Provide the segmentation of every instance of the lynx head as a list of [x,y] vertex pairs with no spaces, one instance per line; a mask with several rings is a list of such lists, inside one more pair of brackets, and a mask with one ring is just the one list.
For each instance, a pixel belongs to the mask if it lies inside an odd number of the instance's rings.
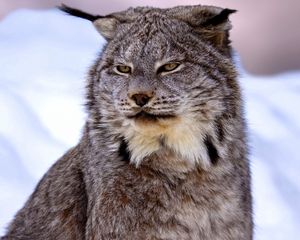
[[161,9],[146,7],[133,8],[105,16],[95,16],[64,6],[60,9],[73,15],[91,20],[96,28],[107,41],[106,46],[90,73],[88,88],[88,101],[89,121],[94,130],[105,128],[118,139],[124,139],[131,156],[130,161],[138,165],[147,157],[166,151],[191,165],[198,164],[204,168],[208,168],[211,163],[210,155],[207,144],[216,152],[213,142],[217,140],[216,125],[223,116],[231,117],[235,115],[236,111],[235,107],[239,99],[238,88],[235,81],[236,75],[231,59],[231,51],[228,31],[232,28],[227,16],[236,11],[209,6],[183,6],[167,9]]

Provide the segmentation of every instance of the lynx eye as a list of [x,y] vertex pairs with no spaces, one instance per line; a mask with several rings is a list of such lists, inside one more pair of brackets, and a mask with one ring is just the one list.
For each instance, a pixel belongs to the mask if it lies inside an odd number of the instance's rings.
[[173,62],[175,63],[170,63],[163,65],[160,67],[159,68],[157,72],[160,73],[164,73],[171,72],[177,69],[180,65],[181,64],[177,63]]
[[119,65],[114,68],[114,69],[117,73],[122,74],[130,74],[131,72],[131,67],[124,65]]

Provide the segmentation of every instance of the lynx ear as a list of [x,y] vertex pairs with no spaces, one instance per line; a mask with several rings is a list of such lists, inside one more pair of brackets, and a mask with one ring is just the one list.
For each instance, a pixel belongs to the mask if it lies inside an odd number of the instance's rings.
[[212,28],[219,29],[217,30],[224,31],[229,30],[231,29],[231,25],[229,19],[229,15],[233,13],[237,12],[237,10],[227,9],[223,9],[220,11],[218,7],[217,9],[219,10],[211,12],[211,16],[206,19],[201,23],[201,27]]
[[77,9],[71,8],[63,4],[58,8],[61,10],[73,16],[74,16],[86,19],[92,22],[95,27],[100,34],[107,40],[111,40],[114,37],[116,29],[119,23],[117,19],[112,16],[105,16],[93,15],[82,11]]
[[229,36],[229,31],[232,27],[230,22],[229,19],[229,15],[236,12],[236,10],[226,9],[222,9],[222,10],[211,17],[210,17],[201,23],[199,27],[199,32],[203,34],[205,38],[206,38],[216,46],[220,48],[228,47],[229,43],[230,43]]
[[231,24],[229,20],[229,15],[236,12],[236,10],[227,9],[223,9],[218,7],[208,6],[193,6],[191,7],[183,7],[175,8],[175,11],[171,13],[174,17],[187,23],[191,26],[205,38],[211,42],[212,44],[221,49],[228,47],[229,43],[229,31],[231,28]]
[[119,25],[119,21],[116,19],[112,17],[102,17],[104,18],[99,18],[92,22],[97,30],[102,36],[108,40],[110,40],[114,37],[116,30],[117,26]]

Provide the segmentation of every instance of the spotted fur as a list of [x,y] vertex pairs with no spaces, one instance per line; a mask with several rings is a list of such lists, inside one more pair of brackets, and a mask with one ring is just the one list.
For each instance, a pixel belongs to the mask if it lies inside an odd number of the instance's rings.
[[[236,240],[252,240],[252,212],[249,165],[247,158],[246,129],[243,113],[243,106],[235,68],[232,58],[229,37],[230,23],[228,16],[235,11],[211,6],[183,6],[167,9],[146,7],[134,8],[104,16],[96,16],[63,6],[62,10],[72,15],[92,21],[97,30],[107,39],[107,44],[90,71],[87,86],[87,107],[88,117],[80,143],[67,153],[47,172],[26,204],[18,213],[8,229],[5,239],[125,239]],[[162,65],[172,62],[179,66],[170,72],[162,72]],[[126,74],[115,71],[118,64],[130,67],[130,73]],[[144,96],[138,105],[134,94]]]

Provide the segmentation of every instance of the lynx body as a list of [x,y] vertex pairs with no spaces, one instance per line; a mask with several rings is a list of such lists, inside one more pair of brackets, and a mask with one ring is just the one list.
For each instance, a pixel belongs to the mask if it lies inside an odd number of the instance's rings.
[[89,19],[108,41],[101,55],[90,70],[87,87],[87,106],[88,117],[80,142],[53,165],[40,182],[26,204],[17,214],[3,239],[41,240],[54,239],[66,240],[70,239],[105,240],[111,239],[130,240],[136,239],[179,240],[252,240],[252,215],[249,167],[241,96],[231,52],[229,37],[230,23],[227,17],[235,11],[211,6],[183,6],[167,9],[145,7],[135,8],[105,16],[96,16],[63,6],[62,10],[76,16]]

